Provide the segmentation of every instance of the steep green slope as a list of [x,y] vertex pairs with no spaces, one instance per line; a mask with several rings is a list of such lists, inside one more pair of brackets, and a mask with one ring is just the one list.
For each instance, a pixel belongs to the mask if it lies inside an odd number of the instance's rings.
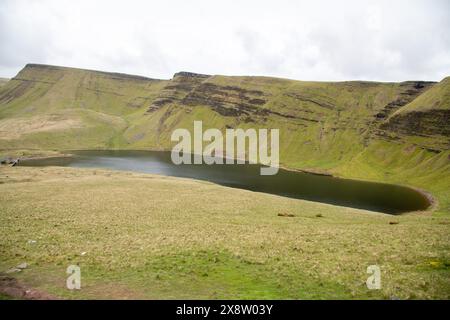
[[439,199],[441,211],[450,212],[450,164],[449,77],[438,84],[420,81],[397,83],[353,82],[309,82],[263,77],[239,77],[213,76],[182,72],[178,73],[170,80],[157,80],[120,74],[38,65],[27,65],[17,76],[0,89],[0,150],[21,149],[145,149],[170,150],[173,145],[170,140],[171,132],[178,127],[192,130],[194,120],[202,120],[205,128],[280,128],[280,158],[282,165],[294,168],[327,171],[340,176],[408,184],[431,191]]
[[37,65],[27,65],[19,74],[0,89],[0,131],[2,138],[0,142],[0,148],[6,149],[17,148],[93,148],[120,147],[122,142],[121,133],[128,126],[127,117],[147,104],[151,101],[164,84],[164,81],[126,75],[68,68]]

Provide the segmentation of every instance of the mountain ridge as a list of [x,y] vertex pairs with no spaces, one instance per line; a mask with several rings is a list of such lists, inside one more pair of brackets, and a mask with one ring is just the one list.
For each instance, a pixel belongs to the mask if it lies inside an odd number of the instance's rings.
[[[274,76],[258,75],[234,75],[212,74],[207,74],[183,70],[174,73],[171,78],[155,78],[144,75],[139,75],[123,72],[114,72],[87,68],[83,68],[59,65],[54,65],[42,63],[27,63],[18,73],[26,68],[42,68],[66,70],[74,70],[115,75],[122,75],[128,77],[155,80],[167,81],[171,80],[176,76],[185,75],[198,76],[211,77],[215,76],[234,77],[260,78],[277,79],[290,81],[326,83],[350,83],[354,82],[361,83],[372,83],[389,84],[413,82],[423,82],[435,84],[450,78],[450,76],[445,77],[439,81],[429,80],[421,80],[415,79],[399,81],[366,80],[362,79],[344,80],[329,81],[327,80],[303,80],[290,78],[286,78]],[[14,77],[10,78],[0,77],[0,79],[7,80],[13,79]]]

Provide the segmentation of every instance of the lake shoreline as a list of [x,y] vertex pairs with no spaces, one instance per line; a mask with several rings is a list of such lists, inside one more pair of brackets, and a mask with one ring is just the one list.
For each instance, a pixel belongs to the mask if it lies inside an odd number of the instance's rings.
[[[280,164],[279,169],[286,171],[293,172],[302,173],[339,179],[373,183],[379,183],[393,186],[397,186],[411,189],[422,195],[427,200],[428,204],[427,209],[404,212],[399,214],[400,215],[416,213],[432,213],[438,208],[439,204],[438,200],[429,192],[416,186],[393,183],[368,179],[348,178],[344,176],[338,176],[326,171],[318,169],[305,169],[295,168]],[[31,154],[17,157],[20,161],[38,160],[42,160],[54,158],[65,158],[76,157],[76,155],[71,152],[84,151],[131,151],[168,152],[172,150],[158,149],[151,149],[153,150],[145,149],[81,149],[79,150],[63,150],[57,151],[53,150],[50,154],[41,154],[47,151],[38,151],[36,155]],[[227,159],[224,156],[223,159]]]

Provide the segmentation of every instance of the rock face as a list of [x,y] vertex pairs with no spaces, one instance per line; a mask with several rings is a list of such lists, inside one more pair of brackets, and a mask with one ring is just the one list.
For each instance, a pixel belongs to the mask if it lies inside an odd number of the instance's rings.
[[430,110],[428,111],[415,111],[403,114],[396,115],[381,125],[382,129],[400,133],[405,135],[422,136],[429,136],[438,135],[450,137],[450,110]]
[[[258,78],[246,77],[238,77],[234,83],[230,78],[185,72],[178,72],[163,89],[147,111],[147,115],[169,106],[166,119],[175,111],[170,106],[183,109],[188,113],[200,106],[207,107],[223,117],[236,119],[243,123],[265,123],[269,117],[284,119],[300,127],[329,123],[331,119],[335,119],[332,125],[325,125],[328,129],[321,129],[321,136],[329,131],[335,132],[353,127],[364,135],[363,141],[366,146],[374,139],[391,140],[401,140],[401,136],[419,136],[428,137],[436,135],[449,136],[448,110],[421,111],[393,116],[398,111],[407,106],[434,86],[435,82],[411,81],[395,84],[382,84],[363,82],[324,84],[313,84],[297,89],[294,84],[273,79],[275,90],[268,85],[261,85]],[[377,103],[367,101],[365,105],[361,105],[363,99],[379,99]],[[391,96],[386,99],[386,92],[390,92]],[[430,149],[426,142],[423,149]],[[341,103],[342,95],[347,98]],[[438,148],[446,147],[441,143]],[[354,104],[353,108],[345,104]]]
[[[317,120],[280,112],[264,107],[267,102],[273,97],[270,93],[255,89],[246,89],[236,85],[219,85],[214,82],[214,76],[185,72],[180,72],[175,74],[172,81],[166,85],[159,96],[153,103],[147,111],[151,113],[158,110],[167,105],[175,104],[188,110],[198,106],[205,106],[210,108],[222,116],[237,118],[245,122],[256,122],[256,119],[260,120],[265,120],[266,116],[271,115],[292,119],[297,118],[307,121],[318,122]],[[309,102],[330,109],[335,107],[326,102],[292,93],[286,93],[284,94],[300,102]]]
[[184,98],[200,84],[211,76],[187,72],[180,72],[175,74],[173,78],[161,91],[157,98],[153,102],[146,112],[149,113],[156,111],[167,105],[175,103],[179,104],[183,104]]
[[210,75],[194,73],[190,72],[180,71],[182,72],[175,73],[173,77],[173,79],[178,78],[176,77],[191,78],[197,78],[206,79],[210,77]]
[[209,107],[221,115],[224,116],[236,117],[244,115],[249,116],[253,114],[266,114],[270,111],[260,108],[267,102],[264,98],[264,92],[257,90],[248,90],[240,88],[236,86],[221,86],[206,82],[200,84],[183,99],[182,104],[189,106],[198,106],[200,105]]
[[379,132],[383,133],[382,135],[396,138],[404,136],[419,138],[428,150],[435,152],[450,150],[450,79],[447,78],[437,84],[433,84],[421,82],[417,82],[412,89],[407,90],[405,94],[405,99],[400,108],[389,113],[386,118],[379,126]]
[[426,82],[420,81],[418,82],[403,82],[400,86],[403,90],[400,95],[397,99],[393,101],[388,103],[380,112],[376,114],[376,119],[386,119],[397,110],[411,102],[421,94],[430,88],[436,83],[432,82]]

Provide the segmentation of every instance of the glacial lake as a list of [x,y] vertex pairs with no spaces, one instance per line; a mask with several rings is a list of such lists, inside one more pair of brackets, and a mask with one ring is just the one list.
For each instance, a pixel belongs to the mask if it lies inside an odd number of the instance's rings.
[[391,214],[400,214],[405,212],[428,209],[430,203],[426,196],[413,189],[401,186],[337,178],[307,173],[289,171],[280,169],[276,176],[260,176],[260,165],[251,164],[239,165],[176,165],[172,163],[170,152],[145,151],[72,151],[73,157],[50,158],[21,161],[20,166],[58,166],[88,168],[100,168],[131,171],[203,180],[225,186],[284,196],[287,197],[375,211]]

